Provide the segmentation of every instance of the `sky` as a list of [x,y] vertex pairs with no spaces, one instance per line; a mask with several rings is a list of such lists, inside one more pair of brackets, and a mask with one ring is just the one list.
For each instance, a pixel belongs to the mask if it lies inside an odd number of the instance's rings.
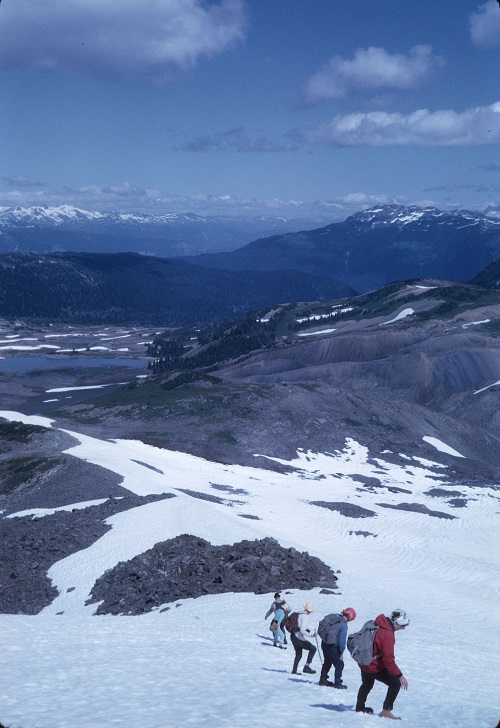
[[[8,725],[29,728],[110,728],[133,725],[148,727],[265,728],[366,728],[373,725],[374,717],[353,712],[360,679],[358,667],[346,653],[343,677],[347,691],[319,687],[320,654],[313,658],[316,675],[291,676],[293,650],[273,650],[265,615],[273,599],[269,594],[230,593],[178,600],[138,616],[92,616],[99,603],[85,604],[97,578],[117,564],[135,557],[159,542],[188,532],[218,545],[272,536],[285,548],[293,547],[319,558],[339,574],[335,594],[286,588],[286,598],[292,609],[299,611],[308,600],[316,605],[309,622],[313,630],[323,615],[353,606],[357,613],[351,632],[379,614],[403,607],[411,624],[396,636],[395,657],[410,686],[398,695],[393,711],[407,728],[494,728],[498,719],[498,610],[491,609],[497,598],[498,549],[494,549],[498,514],[492,506],[499,492],[489,485],[457,484],[438,454],[451,450],[439,437],[424,437],[426,458],[412,454],[410,443],[402,455],[374,452],[349,438],[342,449],[323,454],[302,450],[290,461],[270,458],[287,466],[285,472],[211,462],[189,454],[160,449],[136,440],[102,440],[71,431],[74,444],[66,453],[123,476],[122,486],[135,494],[165,493],[176,496],[122,511],[106,520],[112,528],[87,547],[55,563],[48,572],[60,595],[37,616],[0,614],[0,672],[2,676],[1,721]],[[360,520],[311,504],[310,500],[360,505],[375,514]],[[47,418],[1,411],[1,418],[49,427],[56,424]],[[216,503],[189,495],[190,491],[214,495],[213,483],[227,487],[225,503]],[[367,704],[380,712],[386,687],[376,685]],[[366,489],[359,484],[362,477],[379,481],[379,487]],[[424,507],[424,512],[397,508],[401,502]],[[448,496],[461,494],[462,507],[455,507]],[[30,512],[44,519],[54,508]],[[67,504],[81,510],[93,502]],[[428,493],[440,489],[440,498]]]
[[286,0],[50,0],[3,0],[0,5],[0,207],[72,204],[87,209],[160,213],[326,215],[338,220],[359,209],[386,203],[434,205],[443,209],[466,208],[478,210],[500,205],[500,8],[498,0],[420,0],[416,4],[401,0]]

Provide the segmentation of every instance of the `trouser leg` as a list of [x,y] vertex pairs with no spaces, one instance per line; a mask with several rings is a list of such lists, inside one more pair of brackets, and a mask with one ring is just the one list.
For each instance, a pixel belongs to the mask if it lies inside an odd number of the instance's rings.
[[287,644],[287,639],[285,623],[285,619],[281,622],[280,627],[284,636],[284,644]]
[[327,680],[329,671],[333,664],[332,655],[333,649],[333,645],[329,645],[322,640],[321,647],[323,654],[323,663],[320,676],[320,681]]
[[317,650],[317,648],[313,645],[311,643],[307,642],[305,645],[303,649],[305,649],[308,651],[308,655],[306,659],[306,665],[310,665]]
[[299,641],[292,633],[291,640],[295,650],[295,655],[292,672],[297,672],[298,666],[300,661],[302,657],[302,641]]
[[332,653],[332,662],[335,668],[334,676],[334,680],[337,684],[342,682],[342,674],[344,666],[344,663],[340,656],[340,652],[337,646],[334,646]]
[[383,704],[383,709],[386,710],[392,711],[393,707],[401,686],[399,678],[391,674],[386,670],[373,676],[373,677],[388,686],[386,697]]
[[371,674],[366,673],[362,671],[361,672],[362,683],[358,692],[356,706],[356,710],[360,711],[364,710],[367,697],[374,685],[375,677]]

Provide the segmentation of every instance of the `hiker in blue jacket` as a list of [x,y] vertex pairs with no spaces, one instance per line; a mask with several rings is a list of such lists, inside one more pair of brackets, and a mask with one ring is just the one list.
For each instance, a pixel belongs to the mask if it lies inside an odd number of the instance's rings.
[[274,600],[271,605],[269,609],[266,613],[265,618],[266,619],[272,614],[276,612],[280,607],[284,612],[284,616],[281,622],[280,627],[283,633],[284,637],[284,645],[287,645],[287,641],[284,621],[286,617],[290,610],[290,607],[287,603],[285,599],[282,599],[280,593],[274,593]]
[[[320,686],[324,686],[333,687],[337,689],[345,689],[348,687],[342,683],[342,674],[344,666],[343,655],[346,646],[347,634],[348,630],[347,623],[356,619],[356,612],[351,606],[341,611],[341,619],[338,623],[338,638],[335,643],[329,644],[322,639],[321,646],[323,654],[323,663],[319,683]],[[334,668],[334,682],[328,681],[328,673],[333,664]]]
[[282,649],[287,649],[283,645],[285,639],[285,635],[282,629],[282,623],[286,617],[284,609],[280,606],[275,612],[270,628],[273,633],[273,646]]

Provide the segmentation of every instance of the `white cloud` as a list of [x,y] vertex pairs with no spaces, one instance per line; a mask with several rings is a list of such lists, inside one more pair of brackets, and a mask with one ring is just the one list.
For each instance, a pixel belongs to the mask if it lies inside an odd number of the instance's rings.
[[488,48],[500,45],[500,8],[497,0],[489,0],[484,4],[478,6],[476,11],[469,16],[469,20],[471,37],[473,43],[478,46]]
[[51,0],[45,3],[38,0],[22,0],[22,2],[5,2],[2,7],[2,21],[0,25],[0,72],[29,71],[44,69],[67,73],[79,73],[110,77],[145,76],[154,80],[165,80],[174,69],[188,69],[193,67],[201,57],[210,57],[225,51],[243,37],[245,22],[244,0],[219,0],[215,2],[200,0]]
[[344,59],[340,56],[334,56],[315,74],[307,82],[303,91],[303,96],[306,103],[314,103],[325,100],[344,97],[353,93],[367,93],[411,89],[425,82],[434,68],[443,62],[441,58],[433,55],[431,45],[418,45],[411,48],[408,55],[390,54],[382,48],[373,47],[356,50],[353,60]]
[[500,143],[500,101],[486,107],[473,107],[462,112],[456,112],[452,110],[440,110],[433,112],[426,109],[421,109],[409,114],[381,112],[353,113],[335,116],[331,121],[314,128],[295,132],[294,136],[305,142],[341,146],[387,146],[396,145],[431,146],[474,146]]

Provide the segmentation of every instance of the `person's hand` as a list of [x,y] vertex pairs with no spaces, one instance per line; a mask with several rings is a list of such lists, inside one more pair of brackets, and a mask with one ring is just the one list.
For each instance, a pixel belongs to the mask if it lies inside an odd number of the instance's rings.
[[344,652],[340,653],[339,657],[342,662],[343,660],[343,654],[345,653],[342,653]]
[[403,676],[402,676],[398,679],[400,679],[400,683],[403,688],[403,689],[407,690],[408,688],[408,683],[405,677]]

